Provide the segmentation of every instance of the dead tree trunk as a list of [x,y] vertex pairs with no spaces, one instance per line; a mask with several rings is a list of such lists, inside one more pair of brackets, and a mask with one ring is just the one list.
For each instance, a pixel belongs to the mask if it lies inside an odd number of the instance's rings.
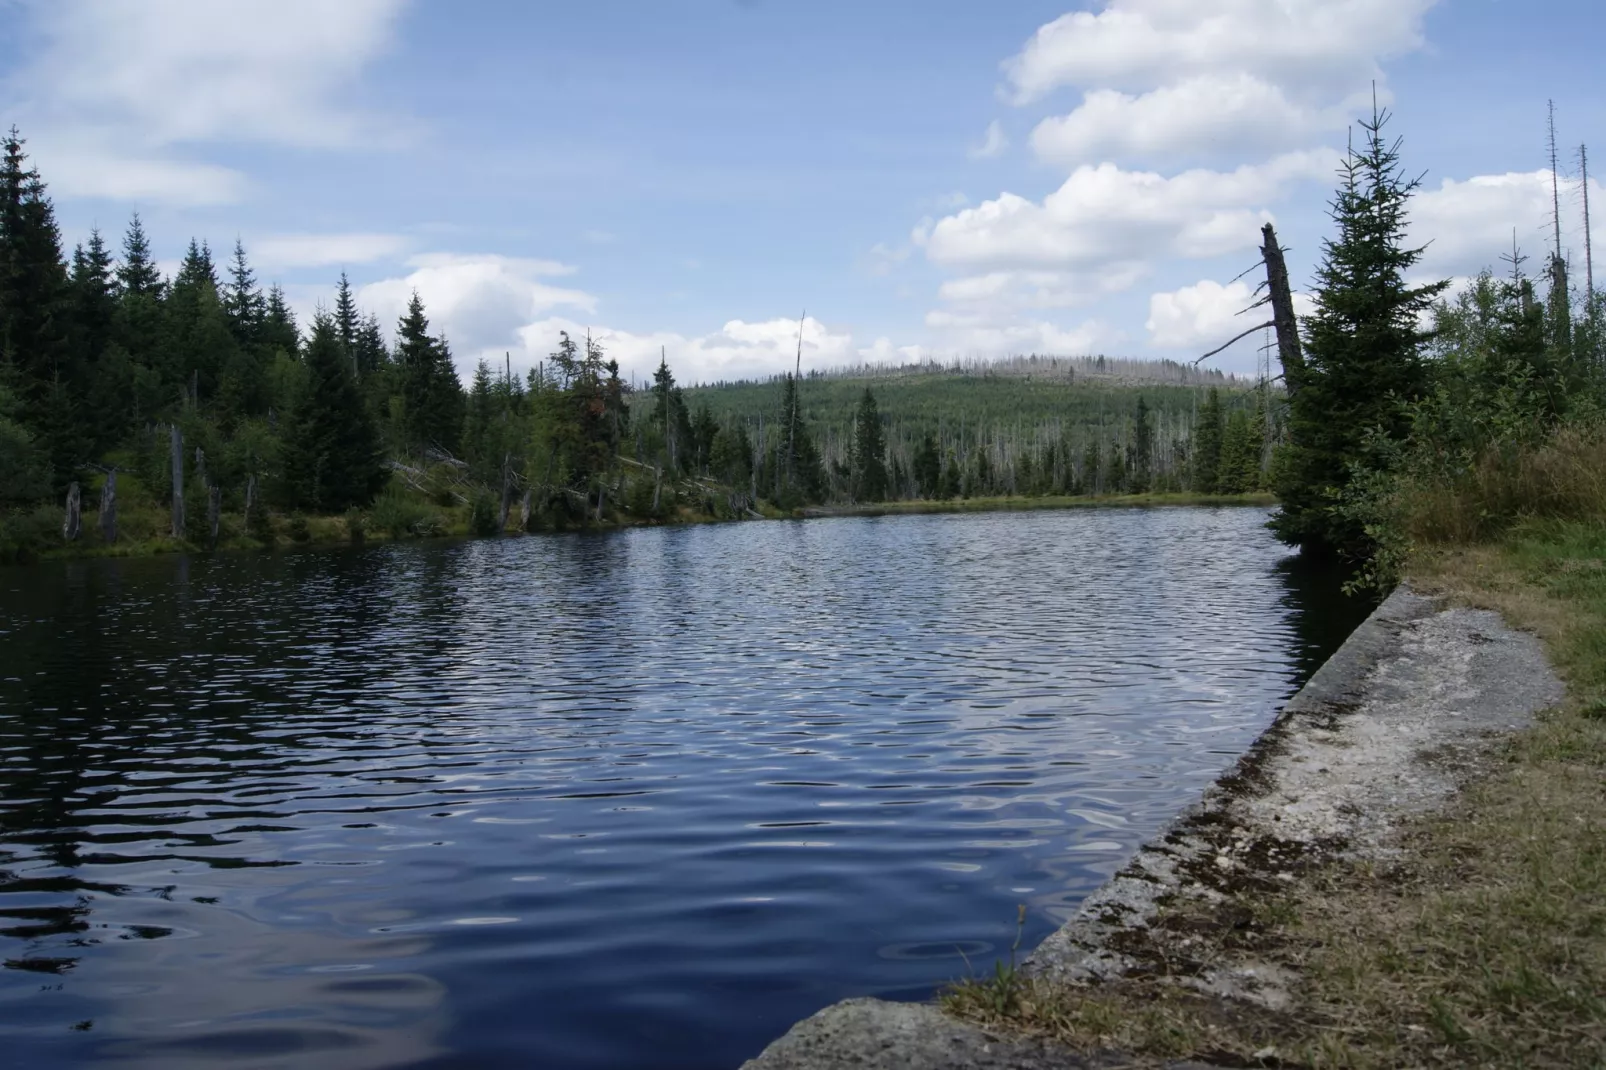
[[254,473],[248,476],[244,494],[244,514],[248,525],[255,505],[256,477]]
[[598,493],[598,497],[595,515],[595,522],[599,523],[602,521],[606,498],[607,490],[606,484],[599,484]]
[[221,513],[221,488],[216,485],[211,485],[208,489],[208,514],[209,548],[215,549],[219,538]]
[[205,456],[203,448],[198,445],[195,449],[195,478],[202,491],[206,491],[210,485],[207,473]]
[[533,490],[533,487],[527,487],[522,499],[521,510],[521,530],[525,531],[529,531]]
[[174,423],[170,428],[171,462],[172,475],[171,532],[173,538],[180,540],[185,538],[185,522],[183,492],[183,469],[184,465],[183,438],[181,430]]
[[1298,388],[1303,379],[1304,363],[1285,260],[1272,224],[1268,223],[1262,227],[1264,241],[1262,251],[1267,270],[1268,287],[1279,356],[1282,365],[1286,392],[1291,396]]
[[510,454],[505,454],[502,475],[502,488],[499,518],[499,532],[505,532],[511,505],[512,483]]
[[66,500],[64,522],[62,532],[64,540],[69,542],[76,541],[80,533],[81,527],[81,490],[79,482],[75,481],[69,485]]
[[663,469],[659,467],[655,469],[655,482],[654,493],[651,510],[656,515],[658,511],[662,486],[662,479]]
[[104,541],[108,543],[116,542],[117,532],[116,470],[114,469],[107,473],[101,494],[99,514],[99,521]]

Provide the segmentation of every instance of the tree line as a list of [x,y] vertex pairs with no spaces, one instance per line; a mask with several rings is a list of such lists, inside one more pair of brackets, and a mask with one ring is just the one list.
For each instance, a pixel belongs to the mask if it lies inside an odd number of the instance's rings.
[[[126,537],[212,537],[231,524],[264,540],[305,529],[304,516],[342,514],[398,532],[438,529],[442,509],[462,512],[475,530],[547,526],[623,517],[668,518],[685,508],[731,517],[822,502],[1019,494],[1091,494],[1190,489],[1231,492],[1260,487],[1268,434],[1278,434],[1271,393],[1252,396],[1226,380],[1163,368],[1141,389],[1074,379],[1136,372],[1121,362],[1020,358],[998,376],[976,368],[911,377],[926,398],[910,409],[895,383],[875,385],[898,394],[898,411],[889,418],[868,386],[847,378],[783,376],[759,387],[762,397],[683,387],[663,359],[650,382],[634,390],[597,340],[560,335],[551,356],[523,375],[481,362],[465,390],[447,338],[434,331],[417,293],[387,336],[342,274],[329,302],[300,324],[278,284],[261,284],[240,241],[221,265],[206,242],[192,239],[172,278],[163,277],[140,217],[134,214],[115,249],[97,229],[67,254],[45,183],[13,129],[0,159],[0,505],[14,541],[56,527],[64,494],[121,501]],[[973,383],[990,381],[1016,418],[1011,426],[991,418]],[[152,519],[172,499],[172,531],[163,533]],[[1044,395],[1031,381],[1041,371],[1064,392]]]

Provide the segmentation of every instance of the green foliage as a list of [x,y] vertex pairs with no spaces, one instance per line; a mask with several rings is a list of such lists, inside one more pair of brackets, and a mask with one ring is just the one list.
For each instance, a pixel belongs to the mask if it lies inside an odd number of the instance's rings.
[[499,503],[489,492],[481,490],[472,498],[469,524],[471,533],[477,536],[483,537],[498,534],[501,529],[499,521]]
[[1377,111],[1363,123],[1364,147],[1347,155],[1330,212],[1339,232],[1325,242],[1317,277],[1315,313],[1305,320],[1305,367],[1286,369],[1289,389],[1289,441],[1279,465],[1280,482],[1276,488],[1282,507],[1271,525],[1282,540],[1316,552],[1333,552],[1364,560],[1373,545],[1362,526],[1336,507],[1357,469],[1376,464],[1366,446],[1403,441],[1410,429],[1410,407],[1426,393],[1430,376],[1420,351],[1427,336],[1418,325],[1446,283],[1409,287],[1404,278],[1421,257],[1423,249],[1406,247],[1407,203],[1420,181],[1403,178],[1398,143],[1383,140],[1388,113]]
[[419,453],[431,448],[453,455],[458,451],[463,425],[463,394],[453,366],[449,349],[444,340],[431,337],[422,301],[415,291],[397,328],[398,338],[396,358],[401,384],[404,441],[409,450]]
[[289,507],[317,509],[332,512],[367,504],[387,479],[379,448],[377,433],[362,402],[332,319],[321,313],[315,319],[305,358],[308,380],[287,417],[283,438],[283,496]]
[[888,498],[889,477],[885,460],[886,446],[880,416],[872,393],[867,386],[856,410],[854,440],[851,458],[851,483],[850,496],[853,500],[875,502]]
[[378,495],[369,511],[370,521],[374,528],[384,532],[394,539],[432,533],[439,525],[434,513],[429,506],[397,484],[393,483]]

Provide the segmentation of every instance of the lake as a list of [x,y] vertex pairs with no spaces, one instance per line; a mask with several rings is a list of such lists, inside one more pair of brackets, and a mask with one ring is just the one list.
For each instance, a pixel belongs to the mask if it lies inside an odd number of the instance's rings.
[[1023,949],[1047,935],[1140,844],[1235,759],[1368,609],[1297,566],[1264,529],[1265,509],[1165,508],[857,518],[720,525],[253,555],[60,562],[0,570],[0,1005],[5,1065],[179,1068],[733,1068],[801,1017],[845,996],[925,999],[944,982],[1008,957],[1019,903],[1028,907]]

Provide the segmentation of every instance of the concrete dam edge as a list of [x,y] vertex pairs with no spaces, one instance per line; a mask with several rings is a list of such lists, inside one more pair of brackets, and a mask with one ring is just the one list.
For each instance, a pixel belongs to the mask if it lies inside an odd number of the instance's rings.
[[[1297,881],[1297,870],[1327,856],[1388,858],[1398,824],[1444,803],[1496,740],[1529,725],[1536,713],[1561,701],[1564,690],[1536,637],[1510,628],[1496,613],[1444,605],[1401,585],[1376,609],[1288,702],[1237,763],[1141,848],[1121,870],[1082,903],[1075,916],[1038,946],[1021,968],[1042,978],[1093,985],[1156,967],[1145,959],[1156,941],[1141,939],[1164,902],[1219,899],[1234,882]],[[860,998],[837,1003],[796,1024],[741,1070],[891,1070],[895,1068],[1040,1070],[1127,1064],[1118,1053],[1086,1058],[1041,1040],[991,1032],[951,1018],[934,1006]],[[1205,994],[1270,1008],[1287,1007],[1294,978],[1273,964],[1244,960],[1215,964],[1187,980]],[[1170,1063],[1177,1070],[1198,1064]]]

